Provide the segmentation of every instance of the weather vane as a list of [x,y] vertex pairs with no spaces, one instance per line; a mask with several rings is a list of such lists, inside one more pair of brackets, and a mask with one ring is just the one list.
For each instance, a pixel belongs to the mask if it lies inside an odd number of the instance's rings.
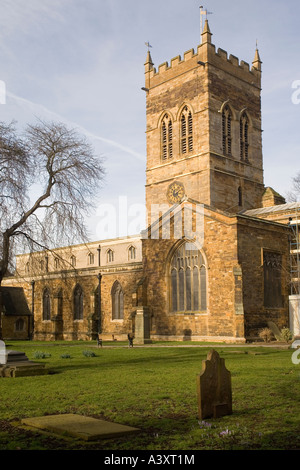
[[202,34],[203,30],[203,17],[205,14],[205,20],[207,19],[207,15],[212,14],[214,13],[208,11],[207,9],[202,9],[205,7],[201,6],[200,7],[200,34]]

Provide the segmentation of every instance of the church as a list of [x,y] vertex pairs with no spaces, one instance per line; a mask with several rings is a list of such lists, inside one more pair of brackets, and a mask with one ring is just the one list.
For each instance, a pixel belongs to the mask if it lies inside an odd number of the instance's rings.
[[68,340],[95,340],[99,332],[103,340],[124,340],[132,331],[138,344],[161,340],[243,343],[257,339],[260,331],[272,320],[279,328],[292,327],[289,308],[292,293],[299,299],[291,269],[291,258],[296,250],[291,250],[292,224],[297,224],[298,203],[288,203],[272,188],[264,186],[262,143],[261,94],[262,63],[257,49],[252,66],[212,44],[212,34],[206,19],[197,50],[192,49],[155,68],[149,50],[145,64],[146,125],[147,160],[145,189],[147,221],[145,230],[137,235],[58,248],[54,250],[17,256],[15,276],[6,279],[4,285],[8,298],[13,288],[22,289],[31,315],[19,309],[10,314],[8,307],[2,314],[3,339]]

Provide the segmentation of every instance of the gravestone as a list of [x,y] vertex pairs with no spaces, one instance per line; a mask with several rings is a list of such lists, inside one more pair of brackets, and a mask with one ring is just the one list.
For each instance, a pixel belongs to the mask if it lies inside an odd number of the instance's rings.
[[24,352],[9,350],[4,349],[4,353],[1,354],[1,347],[3,349],[3,345],[0,344],[0,377],[21,377],[28,376],[41,375],[48,374],[48,370],[45,368],[45,364],[37,363],[33,362],[29,360]]
[[141,306],[139,307],[138,307],[136,311],[135,322],[135,343],[138,344],[147,344],[152,343],[151,339],[150,338],[150,318],[148,310],[146,307]]
[[211,350],[208,354],[206,360],[202,361],[202,372],[197,377],[198,412],[200,421],[207,418],[218,418],[227,415],[232,414],[232,402],[231,379],[231,373],[225,368],[225,360],[221,358],[215,350]]

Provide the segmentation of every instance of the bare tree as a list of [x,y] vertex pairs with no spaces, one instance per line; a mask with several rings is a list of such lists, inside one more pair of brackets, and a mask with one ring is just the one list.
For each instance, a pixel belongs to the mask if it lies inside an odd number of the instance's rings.
[[101,160],[95,154],[90,144],[73,129],[68,129],[63,123],[46,123],[38,120],[38,123],[27,127],[23,139],[17,135],[13,124],[7,125],[0,123],[0,267],[0,284],[7,273],[16,250],[29,251],[51,250],[57,245],[87,241],[87,231],[84,220],[94,206],[104,173]]
[[287,196],[289,201],[292,202],[296,202],[300,200],[300,172],[293,178],[292,179],[292,189],[288,194]]

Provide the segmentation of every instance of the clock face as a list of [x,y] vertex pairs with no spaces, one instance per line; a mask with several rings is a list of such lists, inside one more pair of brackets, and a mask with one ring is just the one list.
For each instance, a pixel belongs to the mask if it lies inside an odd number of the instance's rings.
[[172,204],[179,203],[183,197],[184,197],[185,193],[184,187],[182,183],[174,182],[169,187],[167,193],[168,201]]

